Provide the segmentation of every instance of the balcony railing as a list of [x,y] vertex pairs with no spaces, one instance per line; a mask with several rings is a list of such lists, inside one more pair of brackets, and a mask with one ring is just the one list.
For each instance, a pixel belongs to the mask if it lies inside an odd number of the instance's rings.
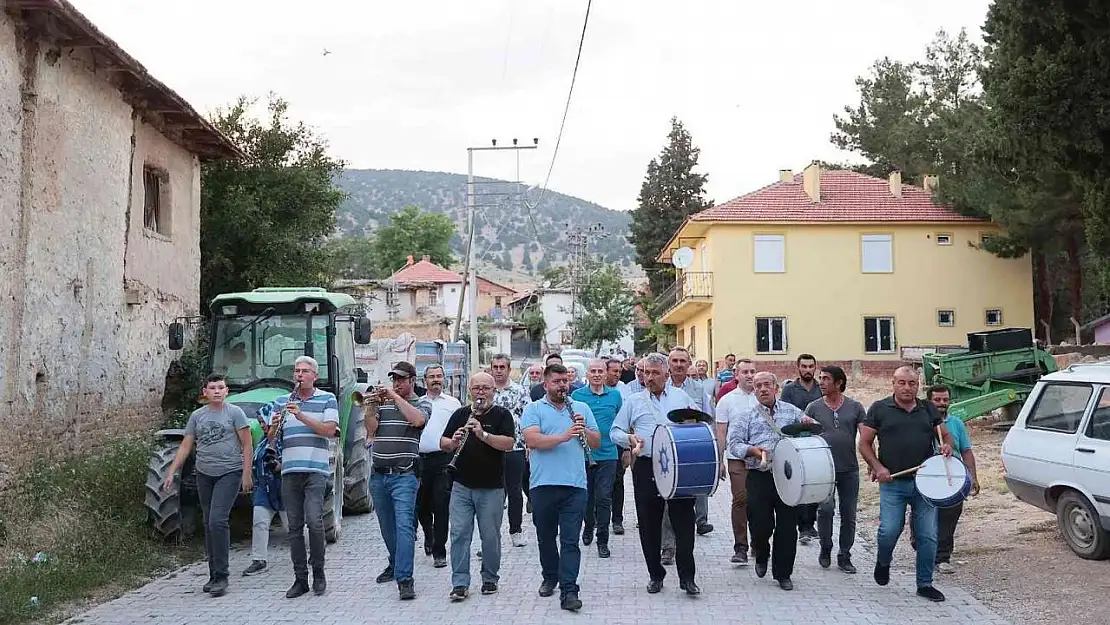
[[658,314],[666,314],[687,299],[709,300],[713,295],[713,274],[709,272],[685,272],[656,299]]

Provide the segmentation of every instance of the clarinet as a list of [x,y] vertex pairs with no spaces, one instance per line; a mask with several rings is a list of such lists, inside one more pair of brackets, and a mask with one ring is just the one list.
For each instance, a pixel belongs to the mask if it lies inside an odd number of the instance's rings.
[[[589,467],[595,467],[598,463],[593,458],[591,449],[588,444],[585,430],[583,430],[578,437],[580,443],[583,449],[586,460]],[[572,411],[572,417],[575,415]]]
[[[454,453],[446,468],[449,473],[453,473],[457,471],[456,463],[471,433],[470,427],[464,430],[463,436],[458,447]],[[483,398],[476,398],[474,402],[474,408],[481,408],[484,406],[484,402]]]

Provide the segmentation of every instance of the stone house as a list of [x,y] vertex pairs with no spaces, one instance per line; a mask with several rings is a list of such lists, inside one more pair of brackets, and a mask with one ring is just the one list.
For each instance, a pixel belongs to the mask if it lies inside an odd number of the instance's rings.
[[173,357],[167,346],[166,326],[177,317],[198,314],[200,258],[199,241],[200,167],[203,160],[238,157],[240,151],[176,93],[160,82],[65,0],[4,0],[0,14],[0,223],[0,263],[6,278],[0,282],[0,427],[0,461],[17,467],[33,456],[54,457],[96,449],[106,439],[148,428],[159,421],[166,374]]

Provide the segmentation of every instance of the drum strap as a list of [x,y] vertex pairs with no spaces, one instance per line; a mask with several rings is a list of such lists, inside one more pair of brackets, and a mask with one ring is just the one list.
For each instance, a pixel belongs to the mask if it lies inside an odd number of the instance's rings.
[[781,437],[785,437],[781,430],[771,415],[765,413],[757,407],[756,410],[760,412],[761,416],[763,416],[764,420],[769,424],[773,431]]

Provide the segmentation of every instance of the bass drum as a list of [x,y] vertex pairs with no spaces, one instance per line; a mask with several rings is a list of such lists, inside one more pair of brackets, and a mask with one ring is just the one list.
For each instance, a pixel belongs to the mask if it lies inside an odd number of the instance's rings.
[[775,485],[779,496],[786,505],[793,506],[821,503],[832,495],[835,487],[835,471],[831,451],[824,438],[817,436],[807,436],[794,438],[782,438],[775,447],[772,460]]
[[719,480],[720,458],[713,430],[705,423],[673,424],[657,426],[652,437],[652,460],[655,482],[661,497],[667,499],[705,495],[711,496],[715,493]]

